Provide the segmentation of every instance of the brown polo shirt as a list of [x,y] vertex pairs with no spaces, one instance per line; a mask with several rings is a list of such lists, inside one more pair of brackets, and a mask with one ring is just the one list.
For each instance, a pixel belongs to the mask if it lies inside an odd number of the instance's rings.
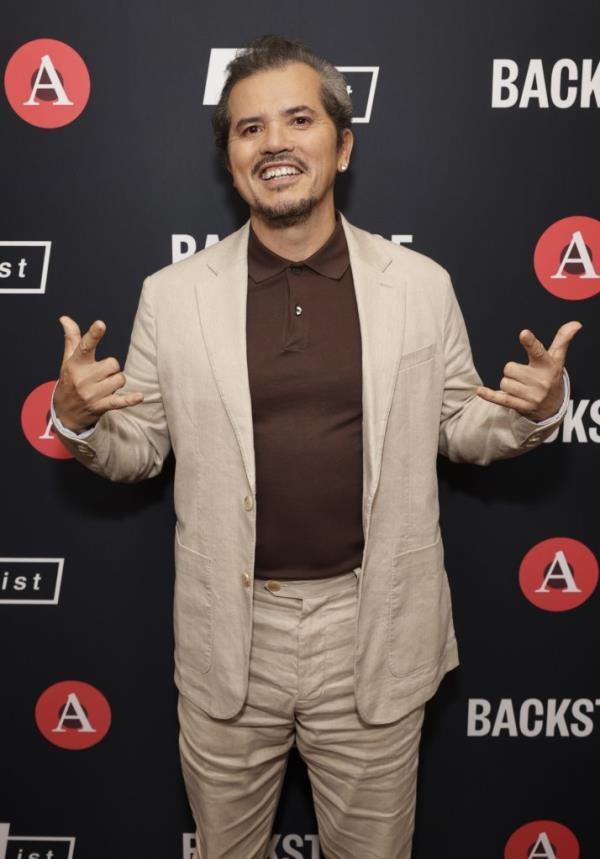
[[338,216],[334,233],[314,255],[301,262],[292,262],[269,251],[250,229],[248,252],[247,353],[252,406],[257,482],[257,534],[255,576],[259,578],[294,579],[325,578],[341,574],[361,565],[364,542],[362,523],[362,383],[360,326],[345,235]]

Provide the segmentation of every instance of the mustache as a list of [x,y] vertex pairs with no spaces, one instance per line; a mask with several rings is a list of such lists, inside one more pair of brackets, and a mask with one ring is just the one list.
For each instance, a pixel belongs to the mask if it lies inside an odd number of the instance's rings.
[[308,165],[300,159],[283,153],[277,156],[264,157],[252,168],[252,175],[256,175],[268,164],[274,164],[278,162],[282,162],[295,165],[303,172],[308,172]]

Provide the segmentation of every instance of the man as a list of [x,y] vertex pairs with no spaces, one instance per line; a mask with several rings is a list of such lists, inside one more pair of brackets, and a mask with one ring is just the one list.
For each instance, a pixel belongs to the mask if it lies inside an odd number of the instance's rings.
[[568,344],[581,325],[564,324],[547,351],[529,330],[519,335],[529,363],[508,363],[498,391],[480,386],[448,274],[430,259],[351,226],[333,207],[335,173],[347,170],[352,152],[351,106],[343,78],[334,67],[302,46],[278,37],[261,37],[232,63],[213,125],[234,184],[250,208],[250,222],[219,243],[145,280],[124,374],[114,358],[94,358],[106,325],[97,320],[82,338],[75,322],[64,316],[65,355],[54,397],[56,424],[66,445],[89,468],[114,480],[135,481],[158,474],[172,444],[176,458],[176,661],[183,773],[197,825],[198,856],[204,859],[264,859],[289,751],[294,739],[307,765],[326,859],[408,859],[411,850],[418,746],[425,702],[458,661],[438,523],[436,460],[438,450],[454,460],[481,463],[519,454],[539,444],[559,424],[568,395],[563,367]]

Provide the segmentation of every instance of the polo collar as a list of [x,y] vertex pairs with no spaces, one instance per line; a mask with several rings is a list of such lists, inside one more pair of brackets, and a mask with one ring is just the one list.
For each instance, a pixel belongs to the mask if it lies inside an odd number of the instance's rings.
[[317,273],[330,279],[339,280],[345,273],[349,265],[349,255],[344,230],[338,213],[336,211],[336,226],[328,240],[310,257],[301,261],[291,261],[276,254],[267,248],[258,238],[250,226],[248,246],[248,274],[253,281],[259,283],[281,273],[290,267],[305,266]]

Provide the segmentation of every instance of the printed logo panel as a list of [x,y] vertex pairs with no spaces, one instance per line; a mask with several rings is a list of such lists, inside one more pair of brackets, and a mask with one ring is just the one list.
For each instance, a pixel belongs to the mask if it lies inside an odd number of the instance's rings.
[[585,443],[589,442],[600,443],[600,400],[583,399],[575,401],[570,399],[563,422],[552,434],[545,439],[545,443],[551,443],[559,438],[562,443]]
[[64,558],[28,558],[0,557],[0,605],[57,605],[59,601],[64,563]]
[[[344,75],[347,83],[347,88],[353,102],[353,123],[370,123],[379,73],[379,66],[337,66],[338,70]],[[217,105],[227,76],[227,65],[235,58],[238,48],[211,48],[203,100],[203,105]]]
[[534,254],[534,267],[537,278],[545,289],[556,297],[566,300],[583,300],[593,296],[600,292],[600,221],[586,216],[573,216],[559,220],[548,227],[537,242]]
[[15,113],[31,125],[46,129],[54,129],[71,123],[80,115],[86,106],[90,95],[90,77],[85,62],[73,48],[63,42],[53,39],[36,39],[21,46],[11,57],[6,67],[4,83],[7,98]]
[[568,58],[561,58],[551,65],[539,58],[533,58],[528,61],[526,68],[512,59],[493,59],[492,76],[492,108],[516,108],[520,109],[535,108],[547,109],[551,106],[562,109],[571,108],[600,108],[600,63],[588,57],[578,61]]
[[[272,835],[268,850],[265,859],[321,859],[318,834],[307,834],[303,835],[290,833],[284,835],[276,833]],[[191,833],[184,833],[183,838],[183,859],[197,859],[195,835]]]
[[35,719],[40,732],[49,742],[63,749],[78,750],[89,748],[99,743],[107,735],[111,722],[111,711],[109,703],[103,694],[92,685],[79,681],[63,681],[53,685],[44,691],[37,701],[35,709]]
[[0,823],[0,859],[74,859],[75,853],[75,838],[71,836],[32,836],[10,835],[10,823]]
[[0,241],[0,294],[45,294],[46,286],[51,246],[51,241]]
[[594,555],[586,545],[577,540],[564,537],[557,537],[545,540],[532,547],[523,558],[519,572],[519,584],[524,595],[534,606],[552,612],[559,612],[574,609],[586,601],[594,591],[598,583],[599,571],[598,563]]
[[551,698],[546,700],[535,698],[529,698],[521,702],[516,702],[510,698],[502,698],[496,703],[484,698],[471,698],[468,702],[467,733],[468,737],[545,738],[587,738],[594,732],[596,725],[594,721],[600,704],[600,699],[582,698]]
[[[171,263],[178,262],[195,254],[198,250],[198,244],[194,236],[190,234],[174,233],[171,236]],[[413,241],[413,234],[391,234],[390,239],[394,244],[399,245],[411,244]],[[220,238],[218,234],[212,234],[208,233],[206,236],[203,248],[207,248],[219,242]]]
[[57,380],[53,380],[38,385],[27,397],[23,405],[21,415],[21,422],[24,435],[32,446],[40,453],[48,457],[56,459],[68,459],[73,457],[55,434],[52,425],[50,408],[53,391]]
[[504,859],[580,859],[580,849],[576,836],[565,826],[554,821],[542,820],[529,823],[521,827],[511,836],[506,845],[504,853]]

